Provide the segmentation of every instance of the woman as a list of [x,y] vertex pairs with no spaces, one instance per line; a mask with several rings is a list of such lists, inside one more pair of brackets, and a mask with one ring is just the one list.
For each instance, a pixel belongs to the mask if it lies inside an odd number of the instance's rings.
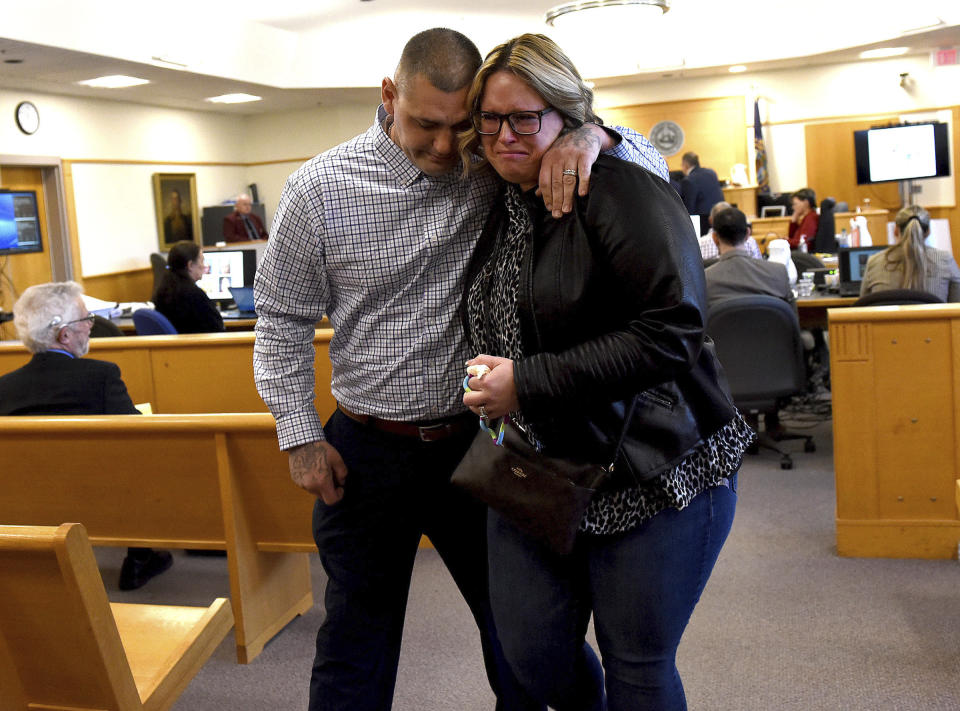
[[798,249],[812,253],[814,249],[814,241],[819,225],[819,216],[816,210],[816,199],[814,191],[809,188],[803,188],[792,195],[792,206],[793,212],[788,230],[788,239],[791,249]]
[[[474,412],[494,419],[508,414],[545,453],[601,463],[612,453],[632,400],[637,403],[612,487],[595,497],[582,522],[573,554],[560,557],[525,535],[491,509],[488,524],[491,600],[504,651],[520,680],[537,699],[558,709],[600,709],[605,692],[609,710],[685,708],[684,694],[675,665],[676,647],[732,523],[736,497],[732,487],[742,454],[753,435],[735,409],[724,385],[711,343],[704,343],[705,287],[698,245],[683,203],[667,182],[639,167],[602,155],[593,168],[589,195],[578,198],[572,213],[554,221],[534,194],[542,154],[562,132],[598,118],[592,113],[592,94],[562,50],[543,35],[522,35],[490,52],[468,94],[474,125],[460,140],[465,164],[477,149],[506,183],[482,234],[468,274],[463,316],[472,346],[480,355],[468,363],[491,366],[490,373],[470,379],[464,401]],[[607,680],[584,636],[592,612]]]
[[951,253],[924,244],[930,233],[930,215],[925,209],[917,205],[911,205],[900,210],[896,216],[894,231],[896,243],[869,258],[861,285],[861,296],[874,292],[895,289],[910,289],[928,292],[947,302],[960,302],[960,271]]
[[163,276],[153,296],[156,310],[168,318],[179,333],[198,333],[224,331],[224,327],[222,317],[208,297],[195,283],[204,275],[204,257],[201,247],[193,241],[178,241],[171,247],[167,261],[167,271]]

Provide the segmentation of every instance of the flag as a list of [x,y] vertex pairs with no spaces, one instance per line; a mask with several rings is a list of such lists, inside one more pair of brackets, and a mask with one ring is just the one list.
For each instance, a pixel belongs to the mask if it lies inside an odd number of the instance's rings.
[[755,164],[758,190],[758,194],[770,194],[770,190],[767,166],[767,157],[762,132],[759,107],[759,99],[757,98],[754,103],[754,128],[755,154]]

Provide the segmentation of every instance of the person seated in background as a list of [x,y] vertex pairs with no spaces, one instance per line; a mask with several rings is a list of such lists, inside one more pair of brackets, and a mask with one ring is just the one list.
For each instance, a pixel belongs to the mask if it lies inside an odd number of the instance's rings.
[[223,221],[223,236],[225,242],[238,242],[267,239],[268,235],[259,216],[252,211],[252,200],[249,194],[243,193],[236,197],[234,211],[225,217]]
[[781,264],[753,258],[746,245],[749,230],[745,214],[736,208],[728,208],[718,212],[713,219],[713,236],[720,255],[719,261],[705,269],[707,297],[709,305],[730,297],[763,294],[781,298],[796,309],[795,297],[789,283],[787,269]]
[[204,291],[197,286],[196,282],[203,277],[205,267],[203,252],[199,245],[191,241],[179,241],[172,246],[168,255],[167,271],[156,288],[153,298],[156,310],[165,316],[180,333],[199,333],[225,331],[222,317]]
[[809,188],[804,188],[794,193],[792,197],[792,207],[793,211],[788,230],[788,239],[791,249],[812,253],[814,249],[814,240],[819,226],[819,216],[816,210],[817,206],[815,192]]
[[[89,351],[89,337],[94,318],[87,310],[81,297],[83,287],[71,281],[30,286],[14,305],[14,324],[19,338],[33,356],[26,365],[0,377],[0,415],[95,415],[138,414],[123,382],[117,364],[82,357]],[[172,555],[166,551],[155,551],[149,548],[129,548],[121,569],[119,584],[120,590],[132,590],[140,587],[172,565]]]
[[960,302],[960,270],[953,256],[950,252],[926,245],[925,241],[930,233],[930,216],[927,210],[917,205],[910,205],[900,210],[895,217],[894,233],[897,242],[881,252],[869,257],[861,284],[861,296],[878,291],[897,289],[910,289],[928,292],[947,302]]
[[709,168],[701,168],[697,154],[693,152],[686,152],[681,159],[682,170],[685,176],[681,183],[680,195],[690,215],[700,215],[701,235],[707,234],[708,229],[708,217],[711,209],[715,204],[724,200],[724,196],[716,172]]
[[[710,227],[710,231],[705,235],[699,238],[699,244],[702,257],[704,261],[719,257],[720,253],[713,232],[713,224],[715,216],[721,211],[732,208],[731,204],[725,201],[718,203],[711,208],[708,220]],[[750,234],[750,227],[748,222],[748,235],[745,241],[744,245],[751,257],[758,259],[762,259],[762,255],[759,247],[756,241]]]

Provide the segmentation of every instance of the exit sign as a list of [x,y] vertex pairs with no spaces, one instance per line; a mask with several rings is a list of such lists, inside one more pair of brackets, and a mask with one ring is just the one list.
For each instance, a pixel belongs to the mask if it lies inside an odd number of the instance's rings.
[[960,51],[956,48],[936,50],[933,54],[933,62],[934,66],[947,66],[960,64]]

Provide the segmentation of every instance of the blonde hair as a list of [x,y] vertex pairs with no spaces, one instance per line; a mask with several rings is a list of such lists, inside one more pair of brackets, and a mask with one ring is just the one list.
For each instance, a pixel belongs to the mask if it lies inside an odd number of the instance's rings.
[[[498,71],[508,71],[522,79],[562,116],[564,123],[564,133],[588,122],[603,124],[592,110],[593,92],[585,83],[572,62],[553,40],[544,35],[527,33],[514,38],[492,50],[487,56],[474,77],[468,96],[468,108],[472,116],[479,112],[487,80]],[[475,161],[473,157],[478,151],[480,136],[472,122],[470,128],[460,135],[459,148],[465,172],[484,165],[485,161]]]
[[898,242],[883,251],[885,268],[890,271],[902,270],[903,276],[901,287],[906,289],[925,290],[926,266],[925,238],[930,234],[930,214],[919,205],[911,205],[902,209],[897,213],[895,221],[899,234]]
[[76,282],[69,281],[40,284],[32,286],[26,289],[13,307],[15,328],[20,339],[30,353],[37,353],[60,347],[57,338],[59,331],[58,325],[74,320],[78,317],[80,312],[79,303],[83,288]]

